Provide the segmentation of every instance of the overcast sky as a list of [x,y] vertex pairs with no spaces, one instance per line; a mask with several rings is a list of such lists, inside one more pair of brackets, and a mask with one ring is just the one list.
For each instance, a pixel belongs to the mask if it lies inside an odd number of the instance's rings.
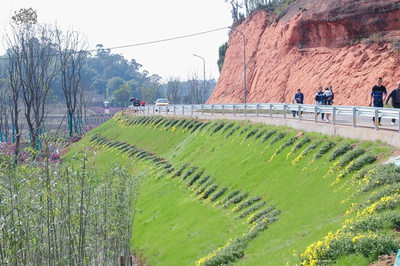
[[[199,33],[229,26],[232,22],[229,6],[222,0],[155,0],[151,1],[141,0],[126,1],[120,0],[71,0],[67,1],[51,0],[1,0],[0,19],[0,28],[3,36],[5,25],[9,23],[14,12],[22,8],[32,8],[37,11],[39,23],[56,23],[64,28],[72,27],[86,35],[90,44],[89,49],[94,49],[97,44],[101,44],[106,48],[161,40]],[[192,55],[197,54],[205,59],[207,79],[210,75],[217,79],[219,75],[217,64],[219,46],[228,40],[228,28],[210,33],[166,42],[113,50],[111,52],[121,54],[129,60],[133,58],[144,67],[140,70],[147,70],[152,74],[157,74],[165,79],[171,76],[179,76],[186,81],[189,71],[195,71],[203,74],[203,60]],[[4,46],[0,45],[0,53],[5,54]]]

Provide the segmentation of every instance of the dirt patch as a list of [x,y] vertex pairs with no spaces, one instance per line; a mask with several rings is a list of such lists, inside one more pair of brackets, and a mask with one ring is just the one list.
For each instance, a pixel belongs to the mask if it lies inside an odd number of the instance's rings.
[[396,258],[396,255],[383,255],[378,257],[379,261],[378,263],[372,263],[368,266],[393,266],[395,262]]

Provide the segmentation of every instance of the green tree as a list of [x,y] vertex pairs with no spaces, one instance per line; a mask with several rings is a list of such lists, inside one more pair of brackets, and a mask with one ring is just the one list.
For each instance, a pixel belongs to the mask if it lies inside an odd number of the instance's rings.
[[122,84],[124,85],[120,85],[118,89],[114,91],[113,95],[117,102],[120,103],[121,108],[123,109],[125,104],[129,101],[129,97],[132,95],[132,91],[131,87],[127,84]]
[[217,62],[218,68],[220,73],[221,73],[225,58],[226,53],[228,46],[228,42],[225,42],[224,44],[219,47],[219,58]]
[[112,77],[114,78],[109,79],[106,85],[106,98],[109,99],[113,96],[114,92],[115,91],[122,85],[126,83],[123,78],[115,76],[116,77]]

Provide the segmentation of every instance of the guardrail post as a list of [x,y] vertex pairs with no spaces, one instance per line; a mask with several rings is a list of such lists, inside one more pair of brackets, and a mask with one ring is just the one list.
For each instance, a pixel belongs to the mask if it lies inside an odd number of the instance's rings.
[[236,113],[236,107],[237,106],[233,105],[233,114],[235,117]]
[[332,125],[335,125],[336,115],[336,107],[334,106],[332,110]]
[[226,114],[225,113],[224,105],[222,105],[222,115]]
[[283,105],[283,118],[286,119],[286,110],[287,106],[285,105]]
[[379,112],[376,108],[375,111],[375,130],[379,130]]
[[211,113],[213,116],[214,112],[214,105],[211,105]]
[[301,121],[301,117],[302,115],[301,110],[301,106],[299,103],[298,108],[298,120]]
[[355,129],[356,125],[356,113],[357,115],[356,111],[356,107],[353,107],[352,112],[352,125]]
[[182,105],[182,114],[184,117],[184,111],[185,107],[186,106]]
[[203,116],[204,114],[204,112],[203,105],[201,105],[201,112]]
[[256,115],[258,118],[259,114],[259,104],[257,104],[256,107]]
[[191,116],[193,116],[193,105],[191,105]]
[[398,120],[399,126],[399,130],[398,131],[400,135],[400,110],[399,112]]
[[175,105],[173,109],[174,111],[174,115],[176,115],[176,107]]
[[155,107],[153,105],[153,110],[152,114],[155,114]]
[[247,114],[246,104],[244,104],[244,116],[248,115]]
[[272,117],[272,104],[269,104],[269,116]]
[[317,123],[318,113],[318,107],[319,106],[315,105],[314,110],[314,123]]

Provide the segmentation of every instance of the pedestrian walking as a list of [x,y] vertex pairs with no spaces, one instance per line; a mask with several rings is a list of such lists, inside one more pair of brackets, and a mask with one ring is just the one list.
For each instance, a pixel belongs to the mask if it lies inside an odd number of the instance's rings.
[[[383,107],[383,103],[384,103],[387,92],[386,88],[383,84],[382,86],[382,78],[378,78],[377,83],[377,84],[373,86],[372,90],[370,95],[371,95],[369,106],[371,106],[373,101],[373,106],[376,107]],[[378,127],[380,124],[381,126],[381,117],[379,117]],[[375,126],[375,117],[373,117],[373,123]]]
[[140,110],[140,102],[138,98],[136,98],[133,100],[134,112],[136,113],[140,111],[139,108]]
[[[305,94],[301,93],[301,89],[299,88],[298,87],[297,92],[294,97],[294,99],[295,103],[299,104],[303,104],[304,99],[304,95]],[[302,113],[302,111],[300,114],[297,112],[298,117],[300,115],[301,117]],[[293,113],[294,117],[296,116]]]
[[[316,101],[316,105],[320,106],[323,105],[324,105],[324,95],[323,88],[324,87],[320,86],[319,85],[318,90],[315,96],[314,100]],[[324,113],[321,113],[321,118],[323,121],[324,119]],[[320,113],[317,113],[317,117],[320,114]]]
[[145,107],[146,103],[143,99],[141,102],[142,111],[144,114],[145,111]]
[[[397,82],[397,87],[389,93],[389,94],[386,99],[385,104],[385,106],[388,102],[390,98],[391,99],[391,103],[393,108],[400,108],[400,82]],[[394,126],[396,119],[392,119],[391,122],[392,126],[393,124]]]
[[[324,97],[324,104],[327,105],[332,105],[333,103],[334,95],[331,89],[332,89],[332,86],[327,86],[329,87],[325,88]],[[329,122],[330,113],[327,113],[326,115],[326,119],[323,121]]]

